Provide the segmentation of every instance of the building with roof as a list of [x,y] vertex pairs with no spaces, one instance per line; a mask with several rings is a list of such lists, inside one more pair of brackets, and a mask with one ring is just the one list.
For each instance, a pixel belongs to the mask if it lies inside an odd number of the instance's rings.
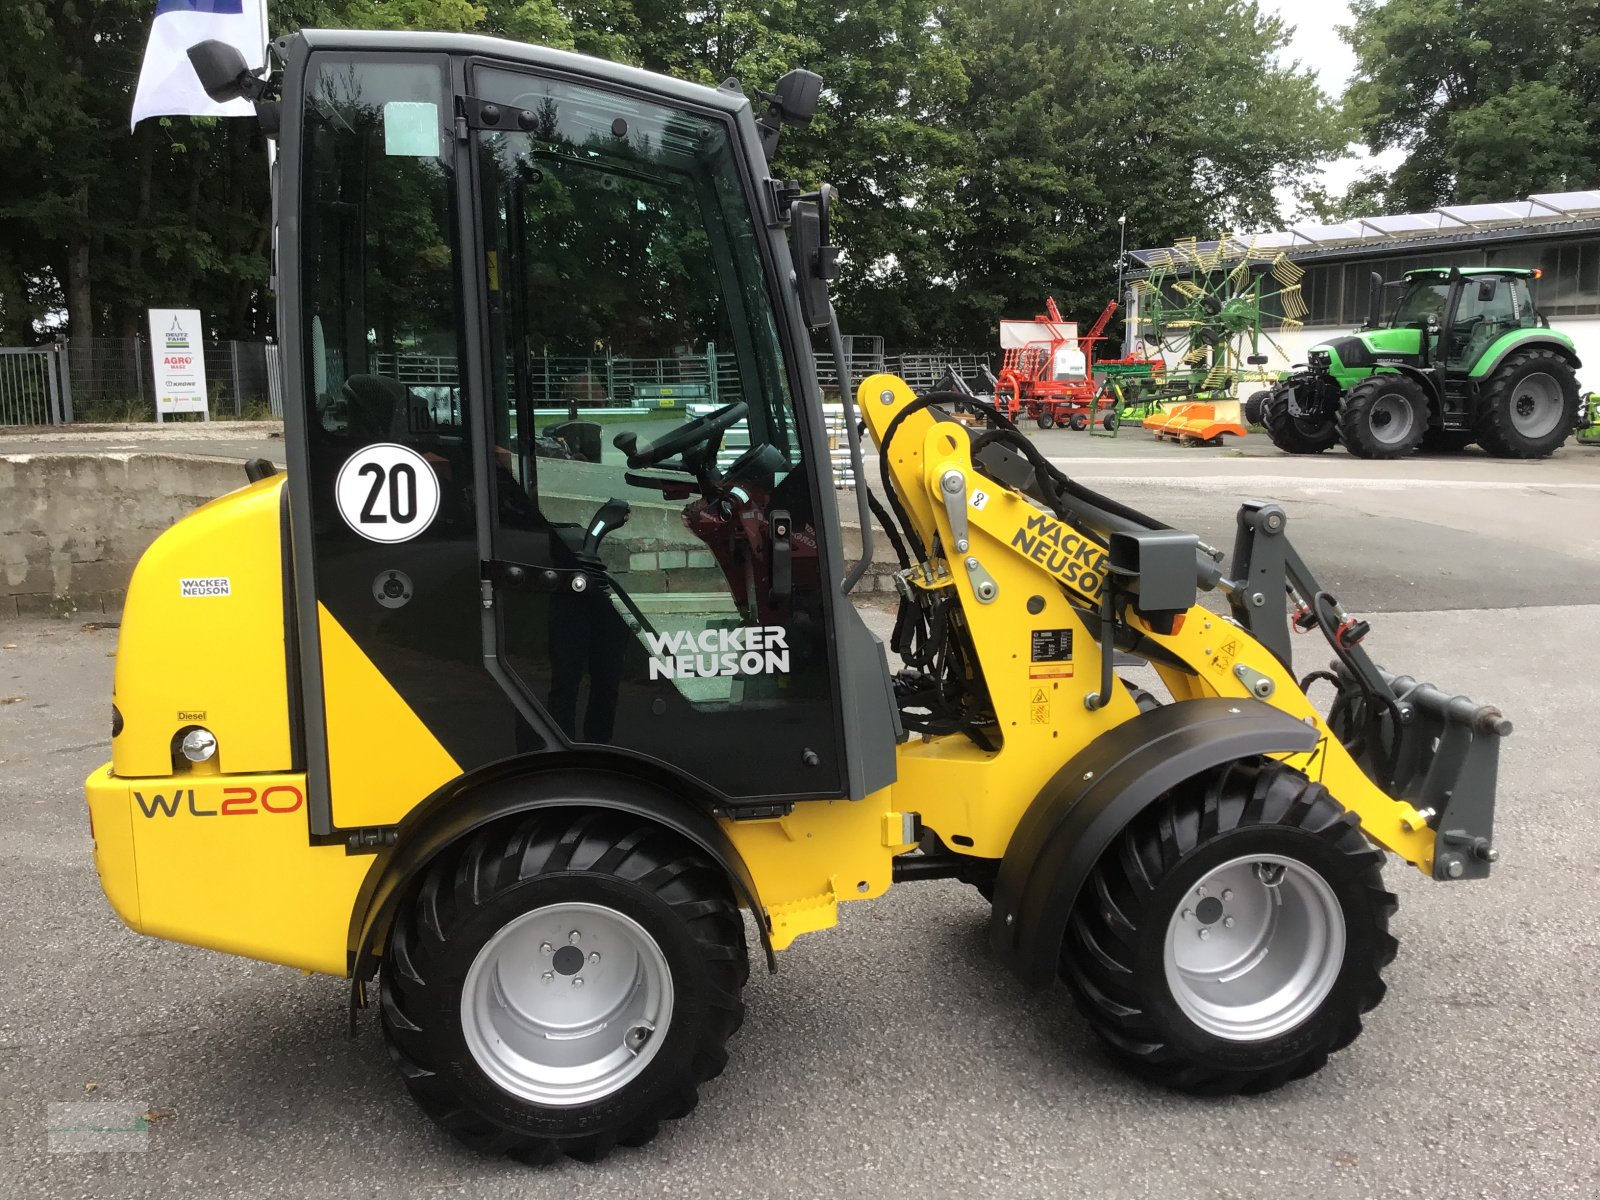
[[[1350,331],[1366,321],[1372,271],[1393,282],[1409,269],[1424,267],[1507,267],[1539,269],[1541,277],[1534,286],[1535,305],[1553,326],[1571,335],[1583,364],[1578,376],[1585,390],[1600,390],[1600,190],[1532,195],[1523,201],[1446,206],[1429,212],[1368,217],[1330,225],[1305,224],[1258,234],[1240,234],[1187,247],[1190,271],[1198,270],[1192,255],[1229,264],[1247,259],[1264,264],[1281,253],[1304,271],[1300,295],[1307,310],[1301,325],[1282,321],[1282,313],[1268,313],[1262,325],[1276,345],[1263,347],[1270,371],[1303,362],[1307,348],[1331,336]],[[1147,276],[1154,267],[1185,258],[1186,247],[1160,247],[1131,251],[1128,278]],[[1128,333],[1131,349],[1138,318],[1138,296],[1129,296]]]

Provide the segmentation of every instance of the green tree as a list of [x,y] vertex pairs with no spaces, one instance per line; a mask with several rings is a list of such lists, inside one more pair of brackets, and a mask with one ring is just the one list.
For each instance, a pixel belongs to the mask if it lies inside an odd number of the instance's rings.
[[1339,31],[1356,51],[1357,69],[1345,101],[1371,150],[1401,149],[1406,158],[1369,198],[1393,209],[1427,209],[1443,203],[1501,201],[1539,192],[1585,188],[1600,183],[1600,4],[1585,0],[1353,0],[1353,23]]
[[1167,244],[1178,237],[1273,225],[1279,218],[1276,188],[1304,188],[1312,181],[1315,162],[1341,153],[1348,129],[1307,71],[1277,61],[1289,34],[1280,19],[1262,14],[1253,0],[1194,0],[1177,6],[1161,0],[962,0],[971,19],[967,58],[972,95],[965,111],[973,153],[960,191],[964,211],[952,258],[965,302],[960,339],[969,346],[990,343],[999,318],[1031,316],[1052,293],[1065,313],[1087,322],[1114,293],[1120,215],[1126,212],[1128,247]]

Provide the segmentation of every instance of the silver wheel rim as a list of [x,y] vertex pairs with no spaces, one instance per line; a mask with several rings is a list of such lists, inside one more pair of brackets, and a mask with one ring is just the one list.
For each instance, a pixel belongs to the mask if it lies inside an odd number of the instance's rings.
[[1374,439],[1383,444],[1391,446],[1401,444],[1410,436],[1415,420],[1414,409],[1409,400],[1401,395],[1392,392],[1380,396],[1371,407],[1369,421]]
[[1346,933],[1342,908],[1327,881],[1301,861],[1274,855],[1254,855],[1234,859],[1210,871],[1187,892],[1169,923],[1164,954],[1166,982],[1178,1006],[1197,1026],[1216,1037],[1237,1042],[1257,1042],[1279,1036],[1308,1018],[1330,993],[1343,963]]
[[1564,408],[1562,390],[1557,380],[1545,372],[1536,372],[1523,377],[1516,385],[1511,396],[1510,415],[1511,423],[1518,433],[1527,438],[1538,438],[1546,436],[1555,430],[1559,424]]
[[565,903],[532,910],[506,924],[482,947],[468,972],[461,996],[461,1021],[466,1044],[482,1071],[503,1089],[526,1100],[551,1107],[588,1104],[616,1092],[642,1073],[665,1039],[672,1014],[674,994],[670,970],[659,945],[640,924],[614,909],[586,903]]

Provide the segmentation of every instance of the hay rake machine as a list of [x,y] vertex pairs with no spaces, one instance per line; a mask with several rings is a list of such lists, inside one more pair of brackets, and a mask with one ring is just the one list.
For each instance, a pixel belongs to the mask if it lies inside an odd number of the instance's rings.
[[1279,251],[1269,257],[1253,244],[1227,241],[1204,247],[1191,237],[1177,243],[1172,250],[1150,260],[1150,275],[1132,283],[1138,299],[1138,322],[1173,365],[1167,373],[1167,385],[1156,397],[1164,407],[1144,419],[1143,426],[1158,435],[1191,444],[1215,443],[1224,435],[1245,436],[1235,403],[1237,387],[1247,383],[1270,384],[1279,376],[1264,348],[1271,348],[1287,369],[1290,360],[1265,327],[1271,321],[1280,330],[1301,327],[1308,312],[1300,289],[1304,270]]

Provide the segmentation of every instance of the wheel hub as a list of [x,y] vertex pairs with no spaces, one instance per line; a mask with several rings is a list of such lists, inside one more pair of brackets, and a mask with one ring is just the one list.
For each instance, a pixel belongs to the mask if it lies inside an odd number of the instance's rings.
[[464,1040],[484,1073],[506,1091],[538,1104],[564,1107],[592,1103],[622,1088],[642,1071],[658,1051],[672,1015],[674,992],[670,970],[659,946],[643,926],[617,910],[586,903],[565,903],[532,910],[509,921],[486,942],[471,965],[462,988],[460,1011]]
[[1529,438],[1541,438],[1553,432],[1559,423],[1564,409],[1562,390],[1557,380],[1545,372],[1535,372],[1524,377],[1517,383],[1510,407],[1511,423],[1518,433]]
[[1298,860],[1272,855],[1256,855],[1232,860],[1208,872],[1188,891],[1168,925],[1165,953],[1165,977],[1177,1006],[1202,1030],[1229,1041],[1261,1041],[1284,1034],[1312,1014],[1331,991],[1344,960],[1345,926],[1342,910],[1328,883],[1314,870]]

